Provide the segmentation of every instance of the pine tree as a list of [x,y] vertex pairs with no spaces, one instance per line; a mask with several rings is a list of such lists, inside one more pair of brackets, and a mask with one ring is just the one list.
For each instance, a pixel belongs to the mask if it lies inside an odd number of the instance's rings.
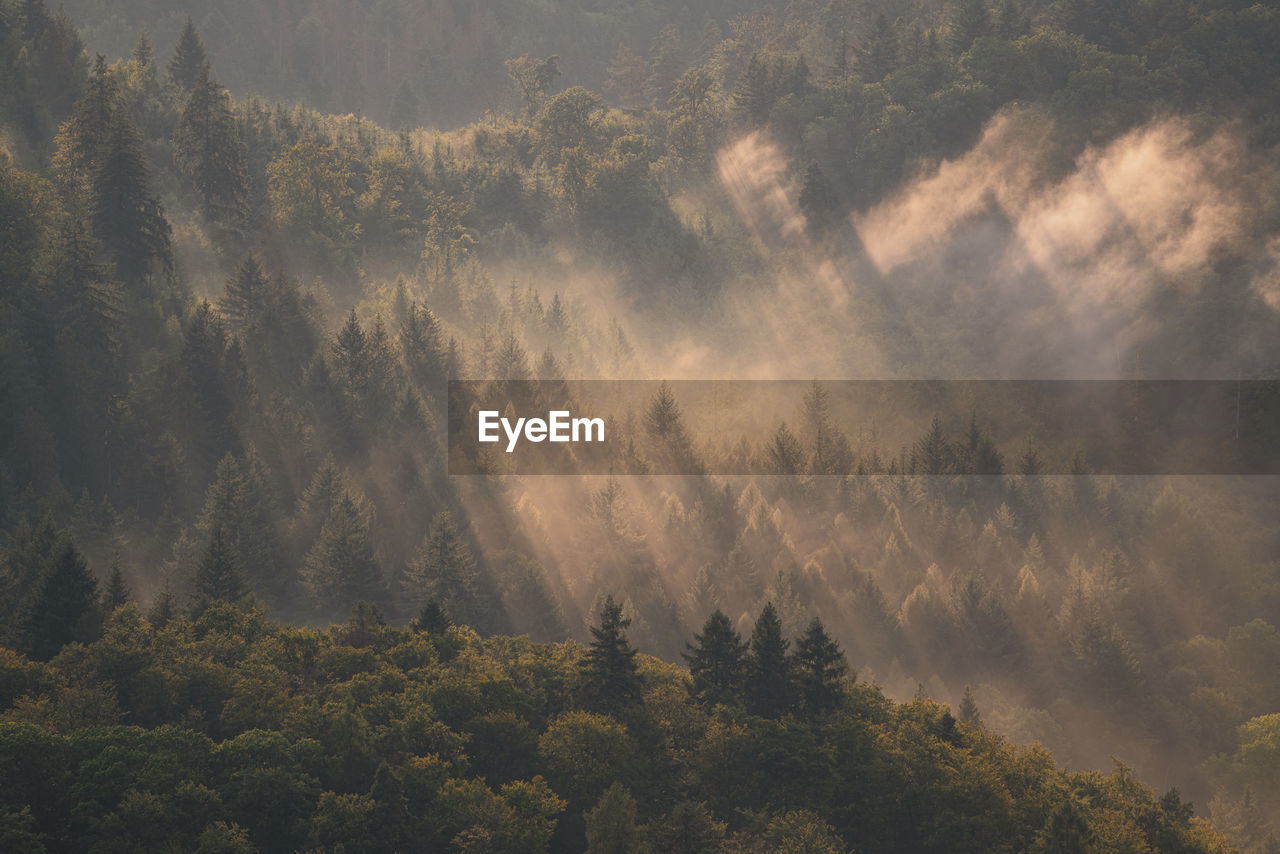
[[150,173],[145,161],[141,138],[124,109],[117,109],[101,151],[101,157],[93,181],[92,205],[95,231],[112,260],[120,277],[128,284],[144,281],[152,262],[158,262],[166,275],[172,274],[171,230],[160,203],[152,192]]
[[991,33],[991,16],[985,0],[959,0],[948,28],[948,46],[952,54],[957,56],[968,50],[975,40]]
[[154,50],[149,37],[148,30],[144,27],[139,30],[138,37],[131,55],[131,60],[139,66],[143,68],[151,68],[154,63]]
[[98,166],[121,102],[118,82],[109,70],[102,55],[98,55],[81,97],[75,104],[71,116],[60,127],[55,141],[56,149],[53,159],[54,170],[66,194],[73,200],[91,195],[91,179]]
[[398,337],[401,352],[411,380],[424,392],[439,399],[443,391],[443,383],[445,379],[444,350],[439,320],[430,309],[415,302],[408,305],[401,323]]
[[875,18],[873,31],[859,58],[859,67],[863,80],[868,83],[875,83],[881,81],[896,68],[899,57],[899,44],[897,34],[885,15],[881,14]]
[[331,614],[344,612],[356,601],[379,602],[385,597],[381,571],[374,553],[367,524],[355,501],[349,493],[344,493],[322,527],[318,540],[306,557],[304,577],[316,603],[323,612]]
[[804,215],[809,228],[816,232],[821,232],[837,221],[839,212],[839,202],[832,188],[816,162],[811,162],[807,170],[798,200],[800,210]]
[[970,686],[966,686],[959,709],[959,722],[978,726],[982,725],[981,716]]
[[202,211],[209,220],[229,229],[238,229],[244,226],[248,191],[246,154],[228,94],[219,84],[209,78],[208,64],[200,64],[175,135],[175,158],[179,167],[191,180],[201,199]]
[[781,621],[771,601],[767,602],[753,628],[749,646],[748,675],[747,685],[749,705],[754,712],[765,717],[777,718],[786,710],[791,700],[791,663],[787,653],[789,642],[783,638]]
[[175,48],[175,52],[168,65],[168,73],[173,82],[184,90],[191,90],[199,79],[200,71],[207,63],[207,59],[205,49],[190,17],[188,17]]
[[275,520],[278,514],[260,461],[251,447],[242,462],[228,453],[218,465],[214,481],[209,487],[199,523],[202,530],[209,531],[220,526],[247,585],[273,603],[279,603],[287,594],[291,586],[289,575],[283,571],[282,550],[275,528]]
[[738,87],[733,96],[733,107],[749,125],[762,125],[767,118],[772,107],[772,99],[768,68],[760,59],[758,55],[753,54],[739,82]]
[[641,695],[641,682],[635,659],[637,652],[629,643],[625,631],[632,621],[622,616],[622,608],[610,595],[605,600],[600,616],[600,625],[590,627],[593,640],[579,665],[585,689],[593,704],[606,711],[615,711],[639,702]]
[[154,626],[159,627],[163,626],[173,619],[176,614],[176,602],[170,579],[166,576],[163,581],[161,589],[153,601],[147,615],[148,621]]
[[193,615],[200,615],[213,601],[238,602],[246,593],[243,576],[235,552],[223,526],[220,522],[215,522],[210,533],[209,541],[196,572],[192,608]]
[[482,616],[479,608],[478,577],[472,553],[456,527],[449,512],[445,511],[437,515],[428,534],[424,538],[417,557],[406,569],[402,582],[403,593],[414,607],[435,600],[454,618],[465,624],[472,624]]
[[103,597],[103,607],[108,615],[132,599],[124,577],[118,552],[113,558],[106,588]]
[[429,599],[420,611],[418,615],[411,623],[411,628],[415,631],[435,635],[444,634],[453,624],[447,613],[434,597]]
[[740,699],[747,668],[746,647],[738,633],[723,612],[718,609],[706,620],[701,634],[694,634],[694,644],[687,645],[690,652],[684,654],[692,679],[690,694],[706,705],[735,703]]
[[797,643],[793,658],[797,684],[806,710],[812,716],[819,715],[836,707],[839,701],[841,680],[848,668],[844,655],[835,640],[831,638],[820,620],[815,617]]
[[232,329],[242,334],[258,323],[263,313],[270,283],[259,261],[252,252],[244,256],[233,275],[226,280],[224,296],[219,304],[219,309],[228,320]]
[[100,627],[100,616],[97,581],[89,570],[84,559],[69,539],[63,538],[45,561],[38,577],[19,609],[18,624],[24,651],[33,659],[44,661],[52,658],[68,643],[75,641],[88,642],[94,639]]

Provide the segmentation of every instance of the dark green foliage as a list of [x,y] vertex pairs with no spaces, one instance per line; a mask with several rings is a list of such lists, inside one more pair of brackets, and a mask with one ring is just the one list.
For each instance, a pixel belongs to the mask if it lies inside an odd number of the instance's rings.
[[190,179],[201,199],[203,212],[212,221],[228,229],[238,229],[244,227],[247,210],[248,177],[244,148],[228,95],[222,87],[210,78],[207,64],[202,63],[190,86],[191,92],[184,109],[175,136],[175,157],[179,167]]
[[113,559],[108,577],[107,585],[103,593],[103,607],[106,614],[110,614],[116,609],[129,602],[132,598],[125,580],[118,553]]
[[484,617],[480,609],[477,569],[470,548],[460,534],[449,513],[445,512],[437,515],[428,534],[424,538],[416,558],[406,569],[402,579],[402,590],[409,605],[426,607],[433,600],[452,618],[463,624],[473,625]]
[[444,634],[453,624],[446,611],[435,598],[430,598],[422,608],[411,624],[412,628],[416,631],[437,635]]
[[193,614],[199,615],[213,602],[237,602],[246,592],[243,573],[233,545],[223,524],[216,520],[211,527],[208,542],[196,570],[192,608]]
[[122,108],[116,110],[99,154],[99,162],[93,181],[93,212],[95,229],[122,280],[128,283],[144,282],[152,263],[158,264],[167,276],[172,270],[171,231],[163,210],[151,189],[150,173],[144,159],[141,137]]
[[349,493],[344,493],[333,508],[321,529],[317,541],[307,555],[304,571],[304,579],[319,609],[324,613],[332,613],[360,600],[383,601],[385,590],[380,567],[374,553],[367,524],[360,510]]
[[175,51],[168,64],[168,73],[172,81],[184,90],[192,90],[199,82],[202,71],[207,76],[207,59],[204,46],[190,17],[188,17],[178,40]]
[[70,541],[64,538],[42,562],[42,566],[18,612],[19,635],[25,652],[35,660],[49,660],[65,645],[74,641],[89,642],[98,634],[101,619],[97,582],[81,555]]
[[581,662],[580,669],[584,692],[594,706],[607,710],[623,709],[640,701],[642,685],[635,658],[638,651],[629,644],[625,631],[632,621],[622,616],[622,608],[611,595],[606,598],[600,614],[600,624],[590,628],[593,639]]
[[798,640],[792,657],[796,684],[803,708],[809,715],[820,715],[831,711],[839,704],[841,693],[841,682],[848,669],[847,661],[838,644],[827,632],[821,621],[815,617]]
[[718,608],[706,621],[701,634],[694,634],[694,643],[687,645],[690,651],[684,655],[692,680],[690,694],[705,704],[736,703],[741,697],[747,671],[746,646],[726,616]]
[[754,625],[749,643],[748,674],[747,678],[748,704],[752,711],[763,716],[773,718],[780,716],[792,703],[792,681],[791,662],[787,654],[789,643],[783,636],[781,621],[772,602],[767,602]]

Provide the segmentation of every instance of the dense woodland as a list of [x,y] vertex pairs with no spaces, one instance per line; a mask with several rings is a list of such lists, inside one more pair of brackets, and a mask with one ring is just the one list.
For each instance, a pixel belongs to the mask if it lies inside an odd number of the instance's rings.
[[[1280,833],[1280,493],[1270,479],[1131,478],[1041,475],[1043,447],[1001,455],[980,413],[951,413],[897,436],[863,432],[834,418],[817,382],[793,416],[753,446],[695,430],[666,389],[618,426],[626,440],[615,478],[448,477],[442,444],[448,379],[881,376],[1276,377],[1280,334],[1280,9],[1273,3],[964,0],[948,4],[621,4],[204,4],[199,15],[157,4],[71,5],[0,1],[0,779],[0,846],[7,850],[534,850],[1275,851]],[[642,472],[673,456],[690,472],[748,458],[761,477],[655,477]]]

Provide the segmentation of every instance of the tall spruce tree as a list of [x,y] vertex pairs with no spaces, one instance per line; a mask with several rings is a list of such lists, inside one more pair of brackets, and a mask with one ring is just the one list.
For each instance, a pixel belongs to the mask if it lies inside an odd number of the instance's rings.
[[781,620],[771,601],[767,602],[753,628],[749,646],[748,677],[747,683],[749,707],[757,714],[772,718],[780,717],[791,703],[791,663],[787,654],[789,643],[783,636]]
[[707,620],[701,633],[694,635],[694,644],[687,645],[690,651],[684,655],[692,680],[690,694],[706,705],[736,703],[741,697],[747,669],[746,646],[726,615],[717,608]]
[[332,510],[320,531],[319,538],[306,557],[304,579],[321,611],[330,615],[344,613],[355,601],[382,602],[386,595],[381,570],[374,552],[367,521],[350,493],[344,493]]
[[208,64],[205,49],[192,20],[189,16],[175,48],[175,52],[168,64],[168,73],[173,82],[184,90],[191,90],[198,81],[201,68]]
[[194,581],[192,608],[193,615],[199,615],[214,601],[237,602],[246,593],[244,580],[233,545],[223,524],[215,521],[210,532],[208,543],[199,563]]
[[464,624],[472,625],[481,617],[478,594],[478,576],[472,554],[453,521],[451,514],[446,511],[437,515],[428,534],[424,538],[416,558],[406,569],[402,579],[403,592],[410,604],[417,608],[433,600],[439,603],[451,617]]
[[606,711],[616,711],[640,702],[642,684],[635,659],[637,652],[629,643],[625,631],[632,621],[622,616],[622,608],[609,594],[602,608],[599,625],[590,628],[593,639],[579,666],[585,691],[592,704]]
[[109,614],[119,607],[127,603],[131,597],[124,576],[118,552],[113,558],[106,588],[103,595],[103,604],[105,611]]
[[842,679],[848,669],[845,657],[835,640],[830,637],[820,619],[815,617],[797,642],[793,659],[796,682],[806,711],[812,716],[820,715],[835,708],[839,702]]
[[245,223],[248,188],[246,153],[232,109],[229,96],[222,86],[210,78],[208,65],[203,63],[199,67],[175,135],[175,157],[179,167],[191,181],[201,199],[201,210],[210,221],[228,230],[240,230]]
[[89,642],[96,637],[101,621],[97,581],[86,565],[85,560],[69,539],[63,537],[43,565],[35,583],[20,607],[18,618],[19,634],[25,651],[31,658],[44,661],[53,658],[65,645],[74,641]]
[[152,191],[150,173],[144,157],[141,137],[123,109],[116,109],[102,151],[94,179],[92,197],[94,228],[121,279],[129,285],[145,281],[152,262],[158,262],[166,275],[172,274],[171,230],[162,206]]

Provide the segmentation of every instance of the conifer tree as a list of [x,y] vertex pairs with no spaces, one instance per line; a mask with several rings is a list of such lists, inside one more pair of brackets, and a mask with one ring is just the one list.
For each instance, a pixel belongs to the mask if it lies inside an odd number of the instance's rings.
[[159,262],[167,275],[172,269],[171,231],[162,207],[152,192],[150,174],[144,158],[141,138],[122,108],[116,111],[104,147],[94,183],[93,208],[95,230],[113,261],[120,276],[127,284],[144,280],[151,262]]
[[632,621],[622,616],[622,608],[609,594],[605,601],[600,614],[600,626],[591,626],[592,641],[580,664],[580,669],[585,689],[593,704],[607,711],[615,711],[637,703],[641,696],[641,682],[635,659],[637,652],[629,643],[625,631]]
[[357,601],[380,602],[385,596],[381,571],[374,552],[367,523],[352,496],[344,492],[321,529],[318,540],[306,557],[304,577],[317,605],[326,613],[341,613]]
[[155,597],[147,614],[147,619],[153,626],[160,627],[172,620],[176,614],[176,602],[171,581],[166,574],[159,593]]
[[191,180],[201,199],[202,211],[208,219],[226,228],[235,229],[242,227],[246,211],[248,184],[245,150],[227,92],[210,78],[207,64],[200,64],[175,135],[175,157],[179,167]]
[[243,576],[233,547],[221,522],[215,521],[211,530],[208,544],[200,561],[194,581],[194,594],[191,613],[198,616],[214,601],[236,602],[246,593]]
[[192,19],[188,17],[180,36],[173,56],[168,63],[168,73],[173,82],[184,90],[191,90],[199,79],[200,69],[207,64],[207,56],[201,40],[194,26]]
[[241,334],[258,323],[264,309],[270,283],[257,257],[252,253],[247,253],[239,263],[233,275],[226,280],[224,297],[219,304],[219,309],[228,320],[232,329]]
[[415,619],[410,623],[413,631],[436,635],[445,633],[453,624],[446,611],[433,596],[424,605]]
[[981,716],[970,686],[966,686],[959,709],[959,721],[976,726],[982,725]]
[[701,634],[694,634],[694,644],[688,645],[689,652],[684,654],[692,679],[690,694],[706,705],[736,702],[740,697],[746,673],[746,645],[723,612],[718,609],[706,621]]
[[806,711],[812,716],[821,714],[834,708],[838,704],[840,693],[840,681],[848,669],[845,657],[835,640],[830,637],[820,619],[815,617],[797,642],[793,659],[797,685]]
[[791,700],[791,664],[787,654],[789,642],[783,638],[781,621],[771,601],[767,602],[754,626],[749,645],[748,676],[748,700],[750,708],[756,713],[766,717],[777,718],[786,710]]
[[406,568],[402,584],[404,594],[413,606],[435,600],[455,619],[470,625],[481,616],[478,606],[478,576],[472,554],[453,521],[450,513],[446,511],[436,515],[429,533],[425,536],[416,559]]
[[113,558],[106,588],[103,597],[103,604],[105,611],[109,614],[119,607],[127,603],[131,597],[123,573],[118,552]]
[[35,583],[22,604],[18,614],[19,632],[24,650],[31,658],[43,661],[53,658],[64,645],[74,641],[89,642],[96,636],[100,623],[98,584],[78,550],[65,536],[45,561]]
[[957,56],[968,50],[975,40],[990,33],[992,25],[991,17],[986,0],[959,0],[949,24],[947,42],[952,54]]

